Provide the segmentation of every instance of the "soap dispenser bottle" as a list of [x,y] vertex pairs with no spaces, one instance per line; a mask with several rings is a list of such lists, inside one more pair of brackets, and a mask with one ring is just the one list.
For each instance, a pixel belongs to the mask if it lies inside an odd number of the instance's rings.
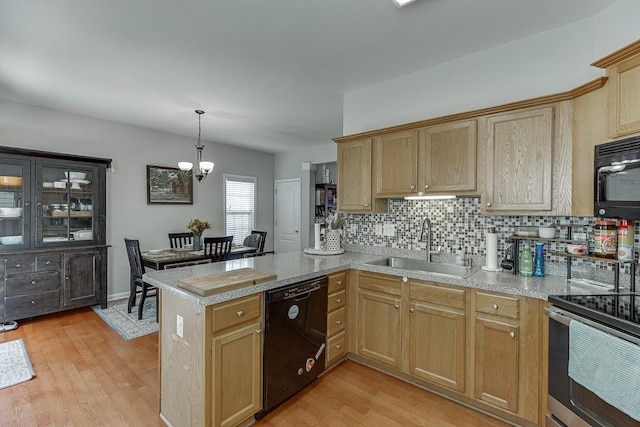
[[520,260],[519,264],[520,270],[520,276],[533,276],[533,255],[531,251],[528,243],[525,243],[524,247],[520,254]]
[[544,277],[544,252],[543,248],[545,243],[540,243],[536,242],[535,255],[533,272],[533,276],[540,277]]

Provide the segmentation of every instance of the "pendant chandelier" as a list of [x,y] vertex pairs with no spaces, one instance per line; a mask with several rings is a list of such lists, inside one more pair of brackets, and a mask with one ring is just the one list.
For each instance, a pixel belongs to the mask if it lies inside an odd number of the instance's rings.
[[191,172],[198,182],[202,181],[210,173],[211,173],[214,167],[214,163],[209,161],[202,161],[202,152],[204,147],[201,143],[201,116],[205,112],[202,110],[194,110],[198,115],[198,126],[199,126],[197,143],[195,146],[197,150],[196,167],[194,171],[194,163],[183,161],[178,162],[179,169],[186,172]]

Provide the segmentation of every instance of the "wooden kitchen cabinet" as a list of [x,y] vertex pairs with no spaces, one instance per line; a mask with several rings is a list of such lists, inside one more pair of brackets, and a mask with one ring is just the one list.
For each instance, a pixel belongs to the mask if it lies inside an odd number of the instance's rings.
[[377,136],[373,141],[374,151],[374,163],[375,197],[398,197],[412,194],[416,192],[417,182],[417,155],[418,133],[416,129]]
[[486,173],[482,207],[483,214],[525,214],[556,215],[569,214],[571,203],[571,105],[569,100],[551,105],[492,115],[484,117],[484,129],[483,138],[486,145]]
[[346,355],[347,298],[346,287],[347,289],[347,273],[345,272],[329,275],[328,280],[327,326],[325,367],[329,367],[341,361]]
[[476,291],[474,324],[475,338],[474,349],[475,357],[473,363],[474,380],[473,397],[480,401],[537,424],[539,416],[540,344],[540,308],[537,301],[526,298],[481,291]]
[[613,139],[633,134],[640,133],[640,98],[638,94],[640,90],[640,41],[637,41],[591,64],[597,67],[606,69],[609,80],[607,84],[608,98],[607,108],[608,112],[608,136]]
[[386,211],[386,204],[381,200],[374,201],[373,197],[372,176],[372,138],[364,138],[358,140],[348,141],[339,143],[337,148],[338,170],[338,180],[340,187],[340,195],[338,203],[338,210],[346,212],[382,212]]
[[417,191],[427,193],[445,192],[456,194],[463,192],[473,192],[477,189],[476,182],[477,144],[477,120],[467,120],[426,127],[420,131],[418,149],[418,182]]
[[410,326],[409,347],[409,373],[414,376],[461,393],[465,393],[465,379],[466,345],[467,340],[465,308],[466,304],[466,290],[450,288],[435,283],[410,280],[410,289],[409,322]]
[[401,368],[401,348],[402,344],[401,329],[401,312],[400,308],[402,291],[400,278],[363,272],[359,275],[358,290],[358,355],[374,360],[394,368]]

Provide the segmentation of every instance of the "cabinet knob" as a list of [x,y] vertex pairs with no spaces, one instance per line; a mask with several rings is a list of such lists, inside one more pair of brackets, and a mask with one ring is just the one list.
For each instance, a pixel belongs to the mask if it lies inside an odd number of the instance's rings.
[[339,299],[336,299],[336,303],[341,303],[342,302],[341,298],[337,298]]
[[491,207],[492,205],[491,201],[490,203],[489,201],[486,205],[487,207]]
[[51,265],[51,261],[48,261],[44,264],[48,265]]
[[408,278],[406,277],[402,277],[402,281],[403,283],[407,283],[408,282]]
[[336,281],[336,285],[339,286],[343,285],[342,284],[341,280],[337,280],[339,281]]
[[394,307],[395,309],[399,309],[399,305],[397,304],[395,304]]
[[238,312],[237,310],[237,316],[239,317],[243,317],[245,313],[243,310],[239,310]]
[[18,263],[17,265],[16,263],[16,268],[22,268],[22,264]]
[[414,313],[415,312],[414,308],[411,308],[409,309],[410,313]]
[[514,333],[513,331],[509,333],[509,335],[512,339],[513,338],[515,337],[515,331]]
[[497,304],[493,304],[492,307],[494,310],[498,310],[498,308],[499,308]]
[[368,207],[370,205],[368,203],[364,203],[364,207]]
[[342,322],[339,320],[338,319],[335,323],[337,324],[335,325],[341,325]]
[[70,278],[70,276],[65,276],[65,280],[69,280]]
[[413,186],[412,184],[410,187],[411,190],[414,190],[415,188],[414,184]]
[[36,280],[32,280],[31,284],[34,285],[38,284],[37,283],[37,281]]
[[24,205],[26,207],[30,206],[30,202],[25,202]]
[[428,183],[427,185],[424,186],[425,189],[428,189],[429,187]]
[[42,206],[42,202],[38,201],[36,204],[38,207],[41,206]]
[[340,344],[336,344],[335,347],[337,349],[341,349],[342,345]]
[[37,303],[35,302],[37,301],[33,300],[32,299],[31,304],[35,305]]
[[255,331],[257,335],[258,335],[262,334],[262,330],[260,329],[259,329]]

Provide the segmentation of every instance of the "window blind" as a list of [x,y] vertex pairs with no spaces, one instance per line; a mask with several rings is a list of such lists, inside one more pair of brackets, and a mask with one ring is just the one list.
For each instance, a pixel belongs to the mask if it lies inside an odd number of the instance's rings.
[[232,175],[224,174],[225,212],[225,236],[234,235],[233,243],[239,245],[243,243],[245,237],[247,237],[255,227],[255,199],[257,178],[246,176]]

